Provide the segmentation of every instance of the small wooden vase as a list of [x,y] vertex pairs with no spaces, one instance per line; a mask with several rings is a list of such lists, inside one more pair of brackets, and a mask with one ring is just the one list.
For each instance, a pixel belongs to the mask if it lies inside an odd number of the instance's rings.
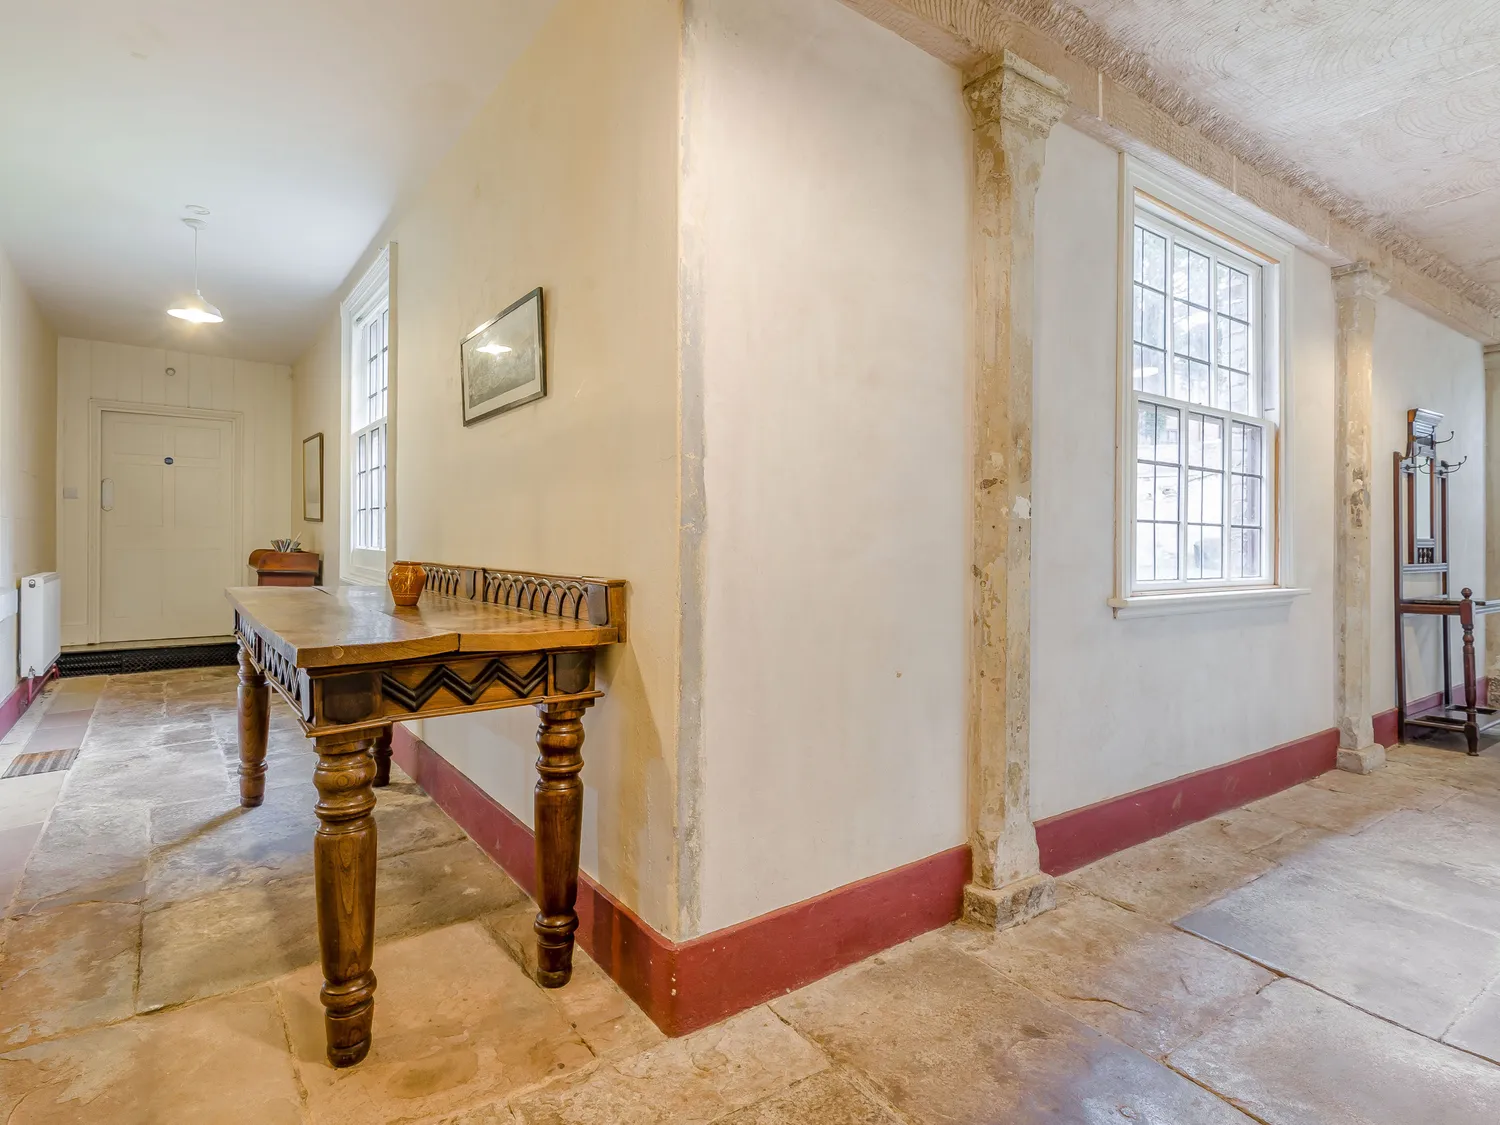
[[388,584],[395,606],[407,608],[415,607],[425,586],[427,575],[424,567],[416,563],[397,561],[390,569],[388,575]]

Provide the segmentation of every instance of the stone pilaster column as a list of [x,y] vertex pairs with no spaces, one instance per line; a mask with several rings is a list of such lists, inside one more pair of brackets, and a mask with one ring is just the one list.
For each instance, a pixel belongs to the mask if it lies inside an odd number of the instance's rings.
[[1066,86],[1007,51],[999,65],[966,87],[966,98],[975,126],[976,183],[973,235],[975,333],[973,611],[969,744],[973,872],[964,899],[968,918],[998,928],[1020,922],[1053,906],[1055,894],[1051,879],[1040,871],[1030,804],[1029,701],[1032,427],[1035,202],[1048,132],[1066,109]]
[[[1487,599],[1500,597],[1500,344],[1489,344],[1484,349],[1485,393],[1485,521],[1486,565],[1484,595]],[[1500,696],[1500,613],[1485,617],[1485,633],[1486,673],[1489,683],[1489,701],[1492,706]]]
[[1338,726],[1340,738],[1337,759],[1338,768],[1367,775],[1385,764],[1385,751],[1373,736],[1371,696],[1372,597],[1371,478],[1373,473],[1371,439],[1373,334],[1377,299],[1389,286],[1365,261],[1333,270],[1337,315],[1335,355],[1336,401],[1336,476],[1338,529],[1335,615],[1338,661]]

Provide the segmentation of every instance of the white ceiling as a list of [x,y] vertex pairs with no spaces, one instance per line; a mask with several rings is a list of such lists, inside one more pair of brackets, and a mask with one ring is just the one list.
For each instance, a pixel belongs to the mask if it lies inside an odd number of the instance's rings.
[[1072,0],[1118,47],[1147,59],[1156,75],[1239,128],[1280,172],[1332,197],[1354,202],[1369,218],[1446,259],[1474,281],[1500,290],[1500,3],[1495,0]]
[[[0,243],[60,334],[290,363],[314,337],[330,299],[403,194],[416,189],[533,36],[555,0],[14,0],[0,2]],[[202,240],[202,290],[226,317],[223,325],[190,327],[164,315],[169,301],[191,290],[191,232],[178,222],[186,203],[212,209]]]

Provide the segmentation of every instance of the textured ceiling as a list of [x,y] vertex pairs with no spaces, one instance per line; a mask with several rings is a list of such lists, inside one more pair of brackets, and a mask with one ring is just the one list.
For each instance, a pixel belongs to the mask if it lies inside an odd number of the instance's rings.
[[1253,143],[1263,161],[1342,211],[1364,212],[1363,218],[1450,261],[1472,280],[1500,291],[1500,1],[1478,0],[1072,0],[1118,49],[1148,62],[1155,79],[1179,89]]

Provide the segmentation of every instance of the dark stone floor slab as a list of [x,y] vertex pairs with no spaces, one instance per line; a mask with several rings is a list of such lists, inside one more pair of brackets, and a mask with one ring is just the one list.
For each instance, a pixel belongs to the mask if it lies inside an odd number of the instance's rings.
[[0,871],[18,873],[23,869],[42,828],[41,823],[27,823],[12,827],[0,827]]
[[0,963],[0,1050],[18,1047],[30,1042],[126,1018],[133,1013],[133,995],[140,947],[141,909],[137,904],[84,903],[35,915],[26,915],[4,922],[3,941],[6,956]]
[[1472,758],[1465,755],[1460,737],[1448,746],[1431,743],[1405,744],[1388,750],[1388,761],[1401,764],[1403,775],[1449,785],[1460,789],[1495,793],[1500,792],[1500,753],[1493,745],[1482,750],[1480,757]]
[[480,918],[523,901],[525,893],[471,841],[464,841],[380,859],[377,868],[376,941]]
[[1445,1042],[1500,1064],[1500,979],[1490,985],[1452,1025],[1442,1037]]
[[311,874],[313,837],[318,823],[312,808],[317,796],[310,790],[294,799],[277,791],[268,791],[266,803],[255,809],[242,808],[235,794],[157,806],[151,812],[151,853],[147,884],[148,909],[242,885]]
[[1500,972],[1500,936],[1370,893],[1342,879],[1337,870],[1317,872],[1291,867],[1275,871],[1179,921],[1179,926],[1369,1011],[1426,1035],[1438,1038]]
[[1027,923],[996,934],[962,928],[954,930],[963,947],[1010,978],[1084,1022],[1158,1059],[1220,1018],[1224,1011],[1275,979],[1266,969],[1204,940],[1092,896],[1075,892],[1056,908]]
[[[1433,815],[1399,812],[1365,833],[1350,837],[1332,835],[1306,851],[1283,860],[1284,865],[1341,880],[1370,894],[1500,935],[1500,838],[1492,848],[1484,844],[1457,851],[1434,846],[1435,827],[1443,823]],[[1472,842],[1482,842],[1483,835],[1467,834]]]
[[[1091,863],[1063,877],[1063,882],[1167,924],[1275,867],[1275,861],[1243,846],[1241,841],[1226,834],[1216,823],[1208,821],[1193,824]],[[1280,826],[1292,822],[1271,813],[1270,819]],[[1268,814],[1256,814],[1264,821]]]
[[1269,812],[1305,825],[1340,832],[1354,831],[1377,820],[1392,811],[1393,803],[1370,792],[1358,793],[1344,792],[1311,784],[1301,784],[1248,804],[1247,809]]
[[47,717],[40,723],[27,740],[25,747],[26,753],[42,753],[63,749],[76,749],[82,745],[88,728],[88,713],[80,712],[49,723]]
[[34,911],[84,901],[139,901],[143,896],[149,843],[148,813],[145,805],[73,805],[64,800],[53,810],[33,850],[12,905],[12,912]]
[[143,1019],[135,1019],[43,1042],[0,1056],[0,1119],[14,1125],[298,1125],[307,1123],[276,998],[270,989],[259,989]]
[[924,1125],[1021,1125],[1057,1121],[1115,1125],[1126,1120],[1144,1125],[1246,1125],[1248,1117],[1152,1059],[1083,1024],[955,948],[940,931],[771,1003],[774,1010],[841,1064],[865,1073],[880,1096],[909,1120]]
[[[146,1011],[218,994],[276,977],[318,960],[315,890],[312,875],[244,885],[151,908],[144,917],[139,1010]],[[378,974],[380,942],[477,918],[512,905],[524,897],[519,888],[472,843],[463,842],[381,859],[377,867],[376,926],[376,961]]]
[[815,1122],[819,1125],[901,1125],[900,1120],[854,1086],[849,1080],[830,1071],[825,1071],[795,1083],[785,1091],[720,1119],[717,1125],[804,1125]]
[[[151,853],[147,884],[147,909],[242,885],[313,874],[313,842],[318,823],[314,808],[318,796],[309,779],[305,786],[268,787],[263,805],[252,809],[241,807],[236,794],[154,807],[151,814]],[[383,859],[422,849],[454,843],[464,838],[462,830],[427,798],[393,790],[381,790],[375,810],[379,856]]]
[[[689,1035],[656,1044],[634,1056],[605,1059],[596,1067],[511,1098],[508,1117],[499,1105],[493,1118],[478,1117],[473,1123],[496,1120],[524,1125],[702,1125],[740,1119],[729,1116],[789,1090],[797,1083],[827,1069],[828,1062],[814,1046],[761,1005]],[[822,1117],[784,1118],[772,1116],[769,1121],[824,1122]]]
[[1268,1125],[1493,1125],[1500,1117],[1500,1068],[1355,1009],[1296,981],[1282,980],[1268,987],[1199,1039],[1170,1055],[1172,1067],[1231,1099]]
[[318,960],[314,888],[310,877],[241,887],[168,905],[144,914],[141,965],[137,1010],[143,1012],[216,995],[277,977]]
[[72,768],[63,799],[69,804],[115,805],[134,802],[152,805],[160,803],[222,796],[230,792],[230,777],[216,743],[212,740],[166,745],[148,744],[126,752],[103,753],[91,745]]

